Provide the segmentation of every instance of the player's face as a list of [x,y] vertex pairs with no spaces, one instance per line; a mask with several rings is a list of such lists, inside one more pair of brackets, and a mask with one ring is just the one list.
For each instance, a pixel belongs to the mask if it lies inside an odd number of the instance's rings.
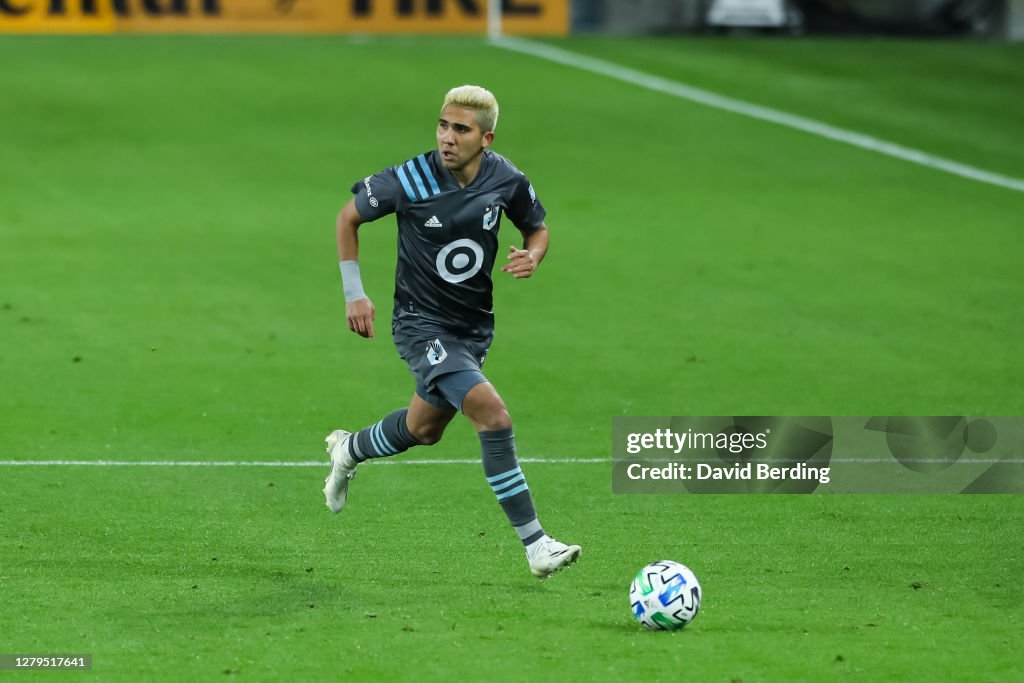
[[439,118],[437,133],[438,147],[444,166],[450,170],[459,170],[478,157],[484,149],[490,145],[494,136],[493,132],[483,133],[477,120],[477,113],[469,109],[448,105],[443,109]]

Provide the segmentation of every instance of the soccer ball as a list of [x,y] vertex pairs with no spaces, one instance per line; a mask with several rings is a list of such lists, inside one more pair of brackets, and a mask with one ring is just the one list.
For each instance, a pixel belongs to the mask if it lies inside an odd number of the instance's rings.
[[673,561],[665,560],[648,564],[637,573],[630,586],[630,600],[633,616],[648,629],[657,630],[677,630],[683,628],[697,616],[702,600],[702,589],[694,573],[684,565]]

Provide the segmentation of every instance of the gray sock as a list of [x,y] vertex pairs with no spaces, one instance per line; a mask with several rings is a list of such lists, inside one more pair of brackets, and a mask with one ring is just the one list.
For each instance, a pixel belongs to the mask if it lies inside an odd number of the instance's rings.
[[390,413],[377,423],[366,428],[353,435],[349,442],[349,452],[358,463],[367,459],[390,456],[403,452],[419,443],[408,430],[406,419],[408,409],[404,408]]
[[525,546],[542,537],[545,533],[538,520],[530,493],[523,473],[517,462],[513,429],[479,432],[482,449],[482,457],[485,476],[511,524]]

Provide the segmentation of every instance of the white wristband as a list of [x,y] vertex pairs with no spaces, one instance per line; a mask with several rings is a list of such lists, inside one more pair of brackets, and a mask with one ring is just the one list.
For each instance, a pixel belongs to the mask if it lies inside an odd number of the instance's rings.
[[367,298],[362,285],[358,262],[354,260],[344,260],[339,262],[339,266],[343,282],[344,296],[347,303]]

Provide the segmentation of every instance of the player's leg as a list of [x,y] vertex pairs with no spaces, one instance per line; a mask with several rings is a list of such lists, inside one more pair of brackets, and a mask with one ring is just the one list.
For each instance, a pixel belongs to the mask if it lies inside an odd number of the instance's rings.
[[[477,431],[481,444],[484,473],[510,523],[524,545],[532,573],[540,579],[576,561],[581,553],[580,546],[568,546],[547,536],[539,522],[525,476],[518,464],[512,422],[506,406],[493,385],[478,372],[477,383],[465,393],[459,404],[463,413],[470,419]],[[440,381],[439,386],[447,395],[452,382]]]
[[421,329],[416,322],[399,322],[393,328],[394,341],[399,354],[407,364],[416,384],[416,389],[408,407],[394,411],[379,421],[355,433],[338,430],[329,435],[326,440],[332,466],[324,490],[327,507],[337,513],[345,506],[349,482],[354,476],[357,465],[367,459],[397,455],[416,445],[429,445],[437,442],[457,411],[434,384],[434,375],[443,368],[437,368],[436,356],[431,356],[432,345],[426,340],[437,339],[434,329]]
[[346,504],[349,483],[355,475],[357,465],[367,459],[397,455],[416,445],[431,445],[438,442],[456,412],[440,395],[435,396],[419,386],[408,407],[394,411],[379,421],[355,433],[337,430],[327,437],[326,442],[331,461],[331,470],[325,482],[324,492],[327,506],[334,513],[340,512]]
[[433,445],[439,441],[446,427],[457,412],[439,396],[435,397],[418,389],[412,398],[408,407],[394,411],[376,423],[354,434],[349,443],[349,452],[356,464],[369,459],[397,455],[416,445]]
[[407,424],[410,432],[420,445],[433,445],[440,441],[446,428],[457,413],[456,409],[446,402],[440,404],[426,400],[417,393],[413,395],[408,409]]

